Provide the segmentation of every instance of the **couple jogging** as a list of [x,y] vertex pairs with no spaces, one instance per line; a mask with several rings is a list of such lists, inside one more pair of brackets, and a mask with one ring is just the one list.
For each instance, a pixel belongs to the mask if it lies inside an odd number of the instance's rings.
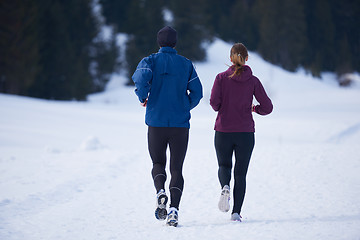
[[[167,25],[157,33],[157,40],[160,50],[156,53],[142,59],[138,65],[132,77],[136,87],[135,92],[139,99],[141,105],[146,108],[145,122],[148,127],[148,149],[153,165],[151,172],[156,191],[156,200],[155,217],[159,220],[166,220],[167,225],[177,227],[179,206],[184,184],[182,170],[188,144],[190,111],[198,105],[203,96],[201,82],[190,60],[178,54],[174,48],[177,41],[177,31]],[[210,105],[218,113],[215,123],[215,146],[219,169],[218,176],[221,187],[220,198],[218,206],[221,211],[226,212],[230,210],[230,183],[232,167],[232,157],[235,152],[233,197],[234,201],[231,217],[232,221],[241,221],[240,213],[245,194],[246,180],[246,175],[254,144],[254,124],[252,112],[262,115],[269,114],[272,110],[272,104],[261,83],[252,73],[251,68],[244,63],[248,60],[248,53],[246,47],[240,43],[235,43],[230,51],[230,58],[232,65],[225,71],[217,75],[211,92]],[[165,190],[165,184],[167,177],[165,169],[166,165],[166,152],[168,145],[170,150],[170,171],[171,177],[169,187],[170,200]],[[260,105],[252,105],[253,95]],[[168,211],[166,205],[170,202]]]

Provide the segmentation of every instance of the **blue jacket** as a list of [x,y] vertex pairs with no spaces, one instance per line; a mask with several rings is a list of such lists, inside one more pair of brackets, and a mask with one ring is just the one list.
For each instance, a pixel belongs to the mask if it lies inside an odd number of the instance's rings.
[[157,127],[181,127],[190,128],[189,119],[190,121],[190,110],[197,106],[203,95],[202,90],[202,86],[192,63],[190,60],[182,56],[178,55],[176,50],[170,47],[161,47],[159,52],[142,59],[132,77],[136,87],[135,92],[142,104],[148,98],[146,110],[145,122],[148,126]]

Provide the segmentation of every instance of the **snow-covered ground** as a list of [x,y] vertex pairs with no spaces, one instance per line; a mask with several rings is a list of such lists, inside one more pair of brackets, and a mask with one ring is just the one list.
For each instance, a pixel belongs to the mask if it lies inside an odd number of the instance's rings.
[[236,223],[230,221],[230,213],[222,213],[217,209],[220,187],[217,178],[217,162],[213,145],[213,126],[216,115],[208,104],[210,91],[216,74],[227,69],[229,51],[231,46],[218,40],[209,47],[209,62],[195,65],[204,87],[204,99],[192,113],[189,147],[184,167],[185,187],[180,207],[178,228],[168,227],[154,218],[155,192],[150,173],[151,165],[146,142],[147,128],[144,123],[144,109],[139,104],[132,88],[122,87],[123,78],[114,78],[106,92],[90,96],[88,102],[70,102],[50,101],[0,94],[0,240],[111,239],[195,239],[279,239],[360,240],[360,87],[340,88],[336,85],[333,74],[325,74],[323,80],[315,79],[300,69],[296,74],[284,71],[263,61],[257,54],[250,53],[249,64],[263,83],[274,104],[273,114],[264,117],[256,115],[256,143],[247,178],[247,191],[242,213],[244,222]]

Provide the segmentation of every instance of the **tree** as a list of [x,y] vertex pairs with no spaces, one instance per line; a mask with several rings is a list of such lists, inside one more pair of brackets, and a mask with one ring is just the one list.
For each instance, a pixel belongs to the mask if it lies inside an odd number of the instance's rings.
[[314,76],[320,76],[321,72],[325,70],[329,71],[333,70],[335,66],[334,63],[335,55],[334,49],[335,29],[330,6],[329,2],[326,0],[320,0],[316,1],[308,0],[305,4],[305,12],[306,16],[307,32],[308,44],[305,50],[306,52],[306,58],[303,62],[303,65],[311,71]]
[[92,78],[92,88],[91,92],[98,92],[103,91],[111,76],[113,72],[117,72],[121,64],[118,60],[119,56],[119,50],[120,52],[119,46],[116,45],[116,41],[115,34],[111,34],[110,39],[96,39],[92,45],[90,50],[91,62],[90,67],[90,71]]
[[257,47],[259,37],[258,28],[258,17],[255,15],[253,10],[255,1],[249,0],[241,0],[237,1],[231,0],[227,0],[225,1],[212,1],[211,6],[211,12],[212,17],[210,23],[212,25],[217,36],[226,41],[231,42],[241,42],[245,44],[249,50],[255,50]]
[[163,13],[162,13],[164,5],[164,0],[135,0],[131,1],[101,0],[100,3],[102,3],[104,11],[103,12],[107,23],[115,26],[115,29],[120,32],[127,33],[129,37],[126,43],[126,64],[123,66],[127,68],[128,82],[128,86],[133,84],[131,77],[136,68],[137,65],[142,58],[152,53],[157,51],[158,47],[156,40],[156,35],[159,29],[161,29],[164,25]]
[[[27,0],[23,1],[15,0],[2,0],[0,6],[0,92],[3,92],[49,99],[73,99],[84,100],[89,93],[103,90],[105,85],[114,69],[117,57],[117,52],[114,38],[107,42],[101,39],[94,40],[99,31],[98,22],[93,13],[90,4],[90,0],[80,0],[76,1],[66,0]],[[94,75],[90,74],[91,64],[96,66]]]
[[257,48],[258,43],[259,39],[259,35],[257,25],[258,27],[258,16],[255,15],[253,10],[254,2],[255,1],[244,0],[240,1],[237,1],[232,9],[231,14],[231,20],[229,23],[232,27],[233,42],[242,42],[246,45],[248,49],[252,50]]
[[334,54],[334,60],[335,66],[331,71],[336,71],[339,75],[344,73],[353,71],[355,70],[360,71],[360,33],[358,29],[360,25],[360,2],[355,0],[345,0],[340,2],[332,0],[330,2],[333,22],[335,27],[334,45],[332,49],[331,49]]
[[259,30],[260,36],[258,50],[265,59],[279,65],[288,70],[294,71],[303,62],[305,47],[307,45],[305,17],[304,13],[303,6],[299,0],[290,1],[282,0],[271,0],[267,1],[256,1],[255,11],[260,20]]
[[[100,0],[99,2],[102,6],[103,14],[105,17],[105,23],[109,25],[116,25],[118,33],[119,32],[129,32],[129,28],[131,28],[131,26],[129,26],[128,21],[127,22],[129,16],[128,11],[130,4],[134,1],[122,0]],[[136,13],[135,16],[139,16]]]
[[180,54],[185,56],[193,61],[204,61],[206,58],[206,50],[203,44],[212,40],[211,31],[206,26],[208,21],[210,21],[210,8],[208,2],[205,0],[195,0],[196,4],[193,0],[176,0],[168,3],[169,8],[173,13],[174,17],[173,26],[177,31],[179,40],[176,47]]
[[89,92],[91,92],[91,77],[89,71],[90,58],[88,52],[89,46],[97,32],[94,18],[91,14],[91,9],[87,0],[75,1],[77,2],[55,0],[51,1],[39,0],[40,12],[39,22],[40,26],[39,32],[40,63],[42,70],[39,74],[36,82],[32,87],[29,95],[48,99],[73,99],[84,100]]
[[29,88],[34,82],[37,74],[40,70],[38,64],[39,59],[37,27],[37,5],[32,1],[8,0],[4,0],[0,2],[0,92],[22,95],[27,95]]
[[[117,56],[114,56],[117,52],[114,45],[114,39],[108,44],[101,40],[93,41],[99,32],[99,27],[98,22],[93,13],[90,4],[90,0],[67,1],[55,0],[37,0],[39,7],[39,44],[41,72],[37,76],[37,80],[32,86],[29,93],[31,96],[49,99],[58,99],[62,100],[69,99],[85,100],[88,93],[103,90],[105,85],[114,69]],[[91,75],[90,71],[90,66],[95,67]]]

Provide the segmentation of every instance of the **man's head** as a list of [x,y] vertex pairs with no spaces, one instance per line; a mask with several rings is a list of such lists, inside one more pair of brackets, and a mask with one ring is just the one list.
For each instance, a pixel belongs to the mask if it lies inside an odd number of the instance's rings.
[[177,38],[177,31],[169,26],[163,27],[165,28],[160,29],[157,35],[157,41],[159,46],[162,47],[170,47],[174,48],[176,46]]

